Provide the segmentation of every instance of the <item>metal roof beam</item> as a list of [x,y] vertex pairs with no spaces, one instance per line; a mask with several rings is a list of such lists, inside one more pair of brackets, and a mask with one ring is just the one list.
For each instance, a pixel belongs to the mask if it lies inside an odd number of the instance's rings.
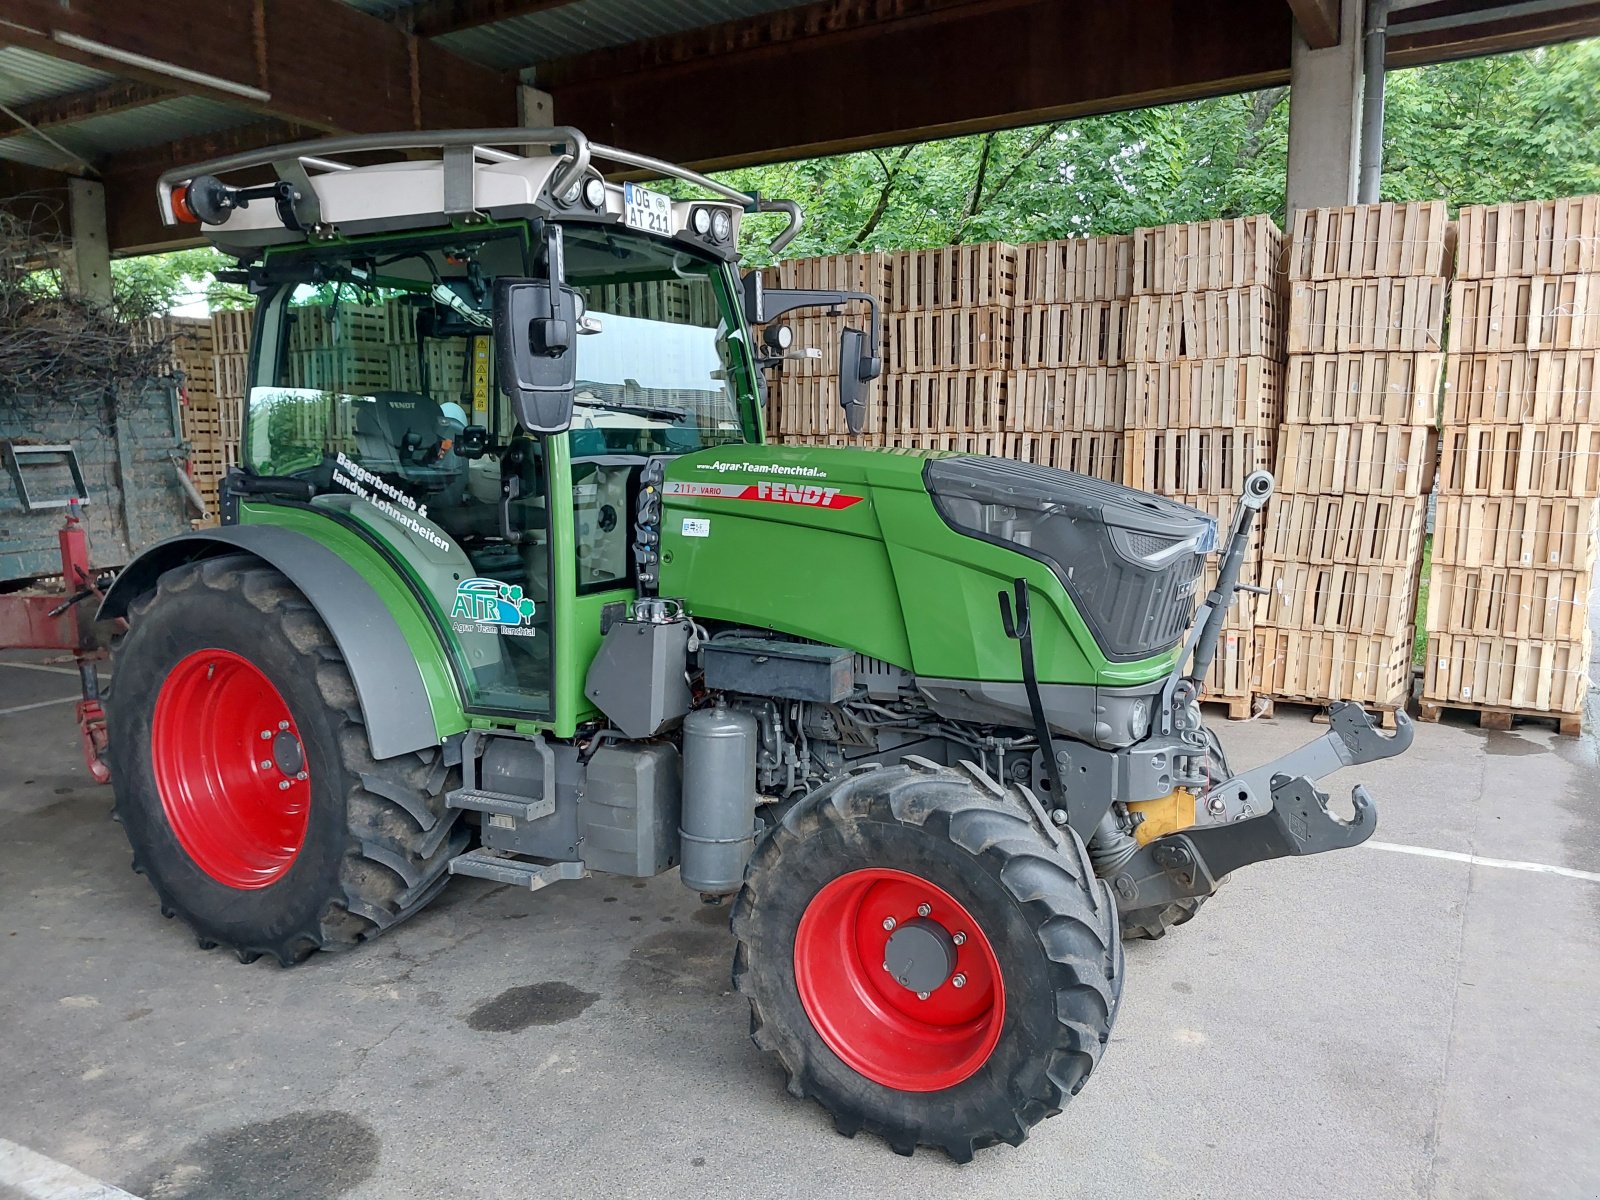
[[107,86],[68,93],[14,107],[17,120],[0,113],[0,138],[31,130],[45,130],[89,119],[133,110],[172,97],[171,91],[140,82],[119,81]]
[[1389,17],[1386,64],[1390,70],[1430,63],[1500,53],[1600,35],[1600,3],[1552,3],[1548,0],[1514,3],[1483,3],[1470,0],[1445,0],[1408,7]]
[[[1340,0],[1288,0],[1288,4],[1301,34],[1312,50],[1331,48],[1340,42]],[[1361,3],[1365,0],[1349,0],[1353,3]]]
[[0,42],[91,65],[144,83],[232,103],[270,116],[327,131],[370,132],[395,129],[509,125],[515,121],[514,79],[469,62],[391,24],[334,0],[207,0],[204,20],[176,21],[169,0],[7,0],[0,21]]

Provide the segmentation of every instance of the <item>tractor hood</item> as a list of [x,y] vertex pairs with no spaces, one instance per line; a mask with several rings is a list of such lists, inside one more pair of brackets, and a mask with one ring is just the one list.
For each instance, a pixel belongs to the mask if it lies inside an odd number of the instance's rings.
[[1071,473],[979,456],[895,449],[740,445],[713,448],[671,461],[663,485],[661,593],[684,599],[695,615],[784,632],[844,647],[928,677],[1006,682],[1021,678],[1016,644],[1005,636],[997,596],[1025,578],[1035,596],[1034,637],[1041,679],[1063,683],[1127,686],[1147,683],[1169,672],[1192,614],[1202,553],[1214,542],[1214,524],[1197,510]]

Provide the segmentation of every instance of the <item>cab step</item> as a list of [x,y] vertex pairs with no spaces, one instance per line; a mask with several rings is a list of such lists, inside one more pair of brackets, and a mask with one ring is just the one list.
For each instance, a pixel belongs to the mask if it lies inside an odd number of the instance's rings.
[[580,861],[567,861],[541,864],[518,858],[503,852],[481,848],[460,855],[450,861],[448,870],[451,874],[475,877],[536,891],[562,880],[576,880],[588,877],[587,867]]
[[448,808],[475,811],[486,814],[512,817],[520,821],[529,822],[553,814],[555,810],[554,797],[533,799],[523,796],[462,787],[447,794],[445,803]]

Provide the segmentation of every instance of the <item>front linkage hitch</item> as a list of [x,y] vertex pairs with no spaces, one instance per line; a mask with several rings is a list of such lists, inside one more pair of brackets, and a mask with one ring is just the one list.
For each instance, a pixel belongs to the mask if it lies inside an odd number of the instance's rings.
[[1399,755],[1411,745],[1414,729],[1405,713],[1396,713],[1397,729],[1391,736],[1378,731],[1371,716],[1358,704],[1339,702],[1330,707],[1330,729],[1324,736],[1273,761],[1212,787],[1198,798],[1197,806],[1209,821],[1151,841],[1122,864],[1110,881],[1123,908],[1157,906],[1214,892],[1226,874],[1252,863],[1293,855],[1308,855],[1360,845],[1376,831],[1376,808],[1362,785],[1352,789],[1353,816],[1347,821],[1328,811],[1329,798],[1312,782],[1336,770]]

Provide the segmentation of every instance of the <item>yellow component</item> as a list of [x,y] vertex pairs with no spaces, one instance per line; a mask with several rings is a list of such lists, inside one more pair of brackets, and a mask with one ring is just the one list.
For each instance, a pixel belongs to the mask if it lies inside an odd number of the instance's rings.
[[487,413],[489,396],[489,370],[490,338],[486,336],[472,338],[473,350],[473,409],[476,416],[483,417]]
[[1195,797],[1194,792],[1178,787],[1164,797],[1156,800],[1128,803],[1129,812],[1140,814],[1144,818],[1132,829],[1133,837],[1142,846],[1161,836],[1195,825]]

